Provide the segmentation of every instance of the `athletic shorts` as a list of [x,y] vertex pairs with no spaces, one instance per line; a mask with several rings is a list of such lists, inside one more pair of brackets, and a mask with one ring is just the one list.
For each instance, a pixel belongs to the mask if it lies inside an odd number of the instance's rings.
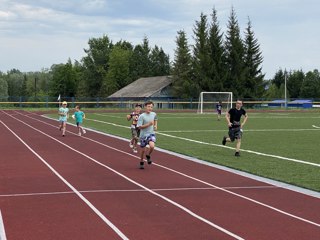
[[241,139],[242,137],[242,131],[240,127],[235,127],[237,128],[229,128],[229,137],[232,142],[236,139]]
[[156,138],[155,134],[151,134],[145,137],[141,138],[140,139],[140,147],[142,148],[146,147],[149,143],[150,142],[156,142]]

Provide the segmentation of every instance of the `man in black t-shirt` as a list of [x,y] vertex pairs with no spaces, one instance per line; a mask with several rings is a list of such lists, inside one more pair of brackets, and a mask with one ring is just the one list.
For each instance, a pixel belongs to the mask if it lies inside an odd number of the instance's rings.
[[[242,133],[242,129],[247,120],[248,116],[245,110],[242,108],[243,102],[242,100],[237,100],[236,105],[236,107],[229,110],[226,115],[226,119],[228,124],[229,130],[229,134],[228,132],[229,137],[224,136],[222,142],[223,146],[224,145],[228,142],[234,142],[235,139],[237,139],[235,156],[239,157],[240,155],[240,149]],[[242,123],[241,122],[241,117],[244,116]]]

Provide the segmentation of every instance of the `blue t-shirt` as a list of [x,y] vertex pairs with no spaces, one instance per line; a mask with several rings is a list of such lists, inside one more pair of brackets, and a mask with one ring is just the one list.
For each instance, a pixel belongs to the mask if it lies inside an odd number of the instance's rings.
[[75,119],[77,123],[82,123],[83,122],[84,112],[80,111],[77,111],[73,114],[75,115]]
[[[139,127],[146,124],[151,122],[152,121],[157,121],[157,116],[155,112],[151,112],[148,114],[149,113],[144,113],[140,115],[138,120],[137,127]],[[154,126],[152,125],[148,127],[140,130],[140,137],[143,138],[155,133],[154,130]]]
[[67,121],[67,115],[69,111],[69,109],[68,108],[60,107],[59,109],[59,113],[61,113],[66,114],[64,116],[60,115],[59,116],[59,121]]

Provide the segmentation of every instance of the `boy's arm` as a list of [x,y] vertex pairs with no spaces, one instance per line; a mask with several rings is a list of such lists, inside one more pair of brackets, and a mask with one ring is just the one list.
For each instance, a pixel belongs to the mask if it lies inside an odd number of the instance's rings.
[[130,121],[132,117],[132,115],[130,114],[127,115],[127,120]]
[[154,126],[154,130],[157,131],[157,126],[158,120],[154,120],[154,124],[153,124]]
[[226,117],[227,122],[229,127],[231,127],[232,123],[231,125],[230,119],[230,115],[229,112],[227,112],[225,117]]
[[248,114],[247,113],[244,115],[244,119],[242,123],[241,124],[241,128],[244,126],[248,118]]

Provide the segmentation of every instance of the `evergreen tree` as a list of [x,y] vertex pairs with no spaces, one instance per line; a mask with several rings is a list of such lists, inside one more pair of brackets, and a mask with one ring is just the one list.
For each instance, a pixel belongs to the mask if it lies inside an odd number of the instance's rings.
[[287,88],[291,98],[298,98],[300,97],[300,93],[301,87],[303,83],[305,76],[304,72],[301,70],[296,71],[290,72],[287,81]]
[[169,55],[165,54],[165,53],[162,48],[159,48],[156,44],[155,46],[151,51],[150,57],[151,65],[151,76],[162,76],[169,75],[170,73],[170,68]]
[[144,43],[135,46],[133,52],[132,56],[130,60],[130,70],[132,82],[142,77],[147,77],[151,76],[150,66],[151,66],[150,56],[150,51],[149,42],[147,37],[144,37],[143,42]]
[[303,98],[309,98],[307,99],[314,98],[319,98],[320,94],[320,75],[318,70],[313,70],[315,71],[311,71],[307,72],[305,78],[301,87],[301,91],[300,96]]
[[226,60],[228,71],[227,77],[224,86],[224,90],[233,92],[234,96],[241,98],[243,97],[244,91],[246,71],[244,60],[244,54],[245,54],[243,42],[240,36],[240,30],[234,9],[232,8],[227,27],[228,28],[226,38],[225,44],[226,56]]
[[217,10],[213,9],[211,26],[209,32],[209,48],[210,66],[209,77],[212,81],[212,84],[210,84],[208,91],[214,91],[216,92],[223,91],[223,83],[225,82],[226,76],[225,52],[223,44],[223,35],[220,31],[219,24],[217,18]]
[[201,12],[200,21],[196,21],[196,23],[193,32],[195,35],[194,39],[195,43],[193,47],[193,68],[194,80],[199,86],[201,91],[209,91],[213,86],[212,80],[209,75],[211,67],[210,63],[210,59],[208,54],[209,50],[208,37],[208,29],[207,16],[202,13]]
[[176,38],[176,44],[177,46],[175,50],[172,75],[173,79],[173,95],[179,98],[183,98],[198,97],[198,87],[192,80],[192,59],[185,31],[180,30],[182,31],[178,31],[178,34]]
[[248,98],[256,98],[261,97],[264,91],[264,74],[262,74],[262,69],[261,65],[263,61],[262,53],[261,53],[259,44],[257,39],[255,38],[250,19],[249,19],[245,34],[245,57],[244,59],[246,71],[244,89],[243,97]]

